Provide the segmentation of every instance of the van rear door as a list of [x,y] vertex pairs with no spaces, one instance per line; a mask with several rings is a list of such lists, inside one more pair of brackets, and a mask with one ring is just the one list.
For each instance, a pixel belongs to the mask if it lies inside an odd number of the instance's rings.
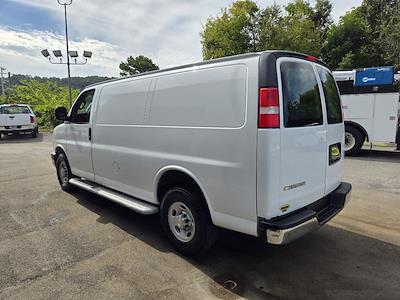
[[292,211],[303,207],[322,198],[325,193],[325,187],[327,156],[327,128],[325,122],[325,111],[316,72],[313,62],[302,59],[287,57],[282,57],[277,60],[277,65],[280,111],[280,145],[281,151],[280,174],[280,212]]
[[340,98],[337,86],[333,76],[328,69],[316,63],[315,65],[321,84],[320,91],[325,103],[326,111],[327,147],[327,154],[328,156],[326,169],[325,194],[330,193],[340,185],[343,166],[344,151],[343,147],[344,143],[344,126]]

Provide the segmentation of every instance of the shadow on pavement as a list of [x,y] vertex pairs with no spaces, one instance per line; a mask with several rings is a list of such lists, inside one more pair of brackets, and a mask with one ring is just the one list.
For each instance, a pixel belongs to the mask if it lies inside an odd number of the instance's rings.
[[400,151],[395,151],[373,150],[363,150],[356,156],[346,156],[346,159],[355,160],[375,161],[380,162],[389,162],[400,163]]
[[39,133],[37,137],[36,138],[32,138],[30,134],[10,135],[2,135],[0,141],[0,145],[3,144],[25,143],[34,143],[41,142],[44,140],[44,136],[43,133]]
[[[289,245],[279,246],[266,245],[261,239],[221,229],[216,245],[206,253],[196,258],[188,258],[176,253],[210,278],[209,290],[216,297],[223,299],[231,299],[235,295],[253,299],[397,299],[400,294],[400,247],[365,236],[331,226],[326,224],[322,229]],[[162,252],[175,252],[164,238],[158,216],[143,216],[107,200],[84,191],[78,191],[73,194],[81,205],[100,216],[97,221],[103,224],[111,223],[156,249]]]

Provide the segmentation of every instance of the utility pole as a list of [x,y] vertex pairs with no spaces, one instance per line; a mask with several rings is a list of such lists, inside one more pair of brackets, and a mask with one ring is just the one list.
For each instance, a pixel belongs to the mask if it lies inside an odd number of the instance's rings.
[[2,96],[4,97],[5,96],[4,83],[3,71],[4,71],[7,69],[3,67],[0,67],[1,81]]

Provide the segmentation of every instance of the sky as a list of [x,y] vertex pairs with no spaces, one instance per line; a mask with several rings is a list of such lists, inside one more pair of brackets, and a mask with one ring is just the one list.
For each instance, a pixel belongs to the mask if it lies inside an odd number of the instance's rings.
[[[86,76],[90,75],[111,76],[119,76],[119,63],[129,56],[146,55],[162,68],[201,61],[202,57],[201,53],[200,32],[208,17],[217,16],[220,10],[233,2],[224,0],[76,0],[67,8],[70,50],[77,50],[81,56],[83,50],[93,51],[93,57],[85,66],[71,66],[71,76]],[[66,77],[66,65],[51,65],[40,53],[41,49],[55,50],[60,49],[65,53],[64,9],[54,0],[0,0],[0,65],[13,74],[24,74],[46,76]],[[333,18],[337,22],[342,15],[353,7],[360,5],[363,0],[330,0],[333,4]],[[262,8],[272,4],[274,0],[257,0],[258,5]],[[283,5],[289,1],[275,1]]]

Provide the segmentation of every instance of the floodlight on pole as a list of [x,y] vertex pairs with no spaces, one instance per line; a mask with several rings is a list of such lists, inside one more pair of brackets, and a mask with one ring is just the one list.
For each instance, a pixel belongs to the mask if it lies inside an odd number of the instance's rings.
[[78,51],[69,51],[69,54],[71,58],[77,58],[78,56]]
[[84,51],[83,54],[84,57],[87,58],[91,58],[92,56],[92,52],[88,51]]
[[48,50],[47,49],[43,49],[41,52],[44,57],[47,58],[51,55],[50,54]]
[[53,50],[53,55],[58,58],[63,57],[63,55],[61,51],[62,50]]
[[[87,63],[89,58],[92,56],[92,52],[88,51],[84,51],[84,59],[81,59],[81,61],[78,61],[78,51],[69,51],[68,27],[67,18],[67,6],[72,4],[73,0],[57,0],[58,4],[64,6],[65,35],[66,47],[66,62],[62,61],[64,57],[61,50],[53,50],[53,57],[47,49],[43,49],[41,52],[44,57],[48,59],[50,63],[55,64],[67,64],[68,78],[69,104],[70,108],[72,105],[71,86],[71,82],[70,65],[83,65]],[[74,59],[71,64],[70,58]],[[52,58],[56,57],[56,61]]]

